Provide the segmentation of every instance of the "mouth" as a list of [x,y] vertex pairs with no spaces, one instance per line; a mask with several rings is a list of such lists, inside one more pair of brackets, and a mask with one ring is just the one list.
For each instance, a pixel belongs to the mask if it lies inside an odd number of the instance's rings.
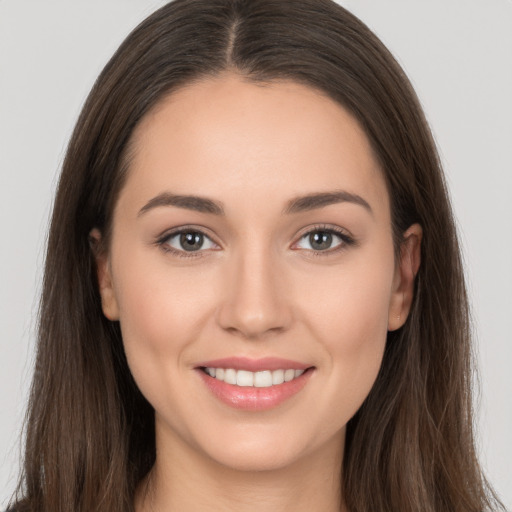
[[262,388],[282,385],[283,383],[292,381],[299,377],[312,367],[305,369],[289,369],[265,370],[254,372],[246,370],[236,370],[232,368],[199,367],[202,371],[211,377],[227,384],[242,387],[249,387]]
[[273,358],[254,360],[242,358],[229,358],[227,359],[205,362],[195,368],[198,372],[203,382],[212,394],[223,403],[235,408],[251,411],[260,411],[275,408],[298,393],[306,386],[315,370],[315,367],[292,361]]

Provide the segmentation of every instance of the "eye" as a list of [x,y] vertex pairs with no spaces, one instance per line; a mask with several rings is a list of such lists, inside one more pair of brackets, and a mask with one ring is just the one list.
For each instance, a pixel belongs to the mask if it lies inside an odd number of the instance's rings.
[[158,241],[158,242],[165,250],[176,253],[181,256],[189,256],[184,253],[197,253],[205,250],[219,248],[207,235],[200,231],[192,229],[182,229],[169,234],[167,234]]
[[331,228],[315,228],[301,237],[294,247],[295,248],[318,252],[334,252],[343,248],[347,245],[351,245],[355,243],[351,237],[339,230]]

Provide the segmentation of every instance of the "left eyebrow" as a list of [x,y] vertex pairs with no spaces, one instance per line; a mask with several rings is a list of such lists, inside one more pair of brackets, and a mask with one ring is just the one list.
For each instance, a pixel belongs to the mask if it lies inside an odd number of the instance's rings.
[[361,206],[366,209],[369,213],[373,215],[373,210],[367,201],[360,196],[346,191],[334,191],[330,192],[322,192],[310,194],[303,196],[294,198],[288,202],[287,206],[284,211],[284,214],[290,214],[302,212],[320,208],[334,204],[348,202]]

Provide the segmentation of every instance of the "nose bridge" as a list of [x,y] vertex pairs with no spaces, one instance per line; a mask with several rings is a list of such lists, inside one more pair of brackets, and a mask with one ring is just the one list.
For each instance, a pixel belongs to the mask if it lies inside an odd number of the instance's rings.
[[231,257],[226,269],[227,274],[225,296],[220,308],[219,322],[224,329],[241,334],[248,338],[257,338],[271,331],[279,331],[284,329],[288,326],[291,316],[288,297],[283,288],[283,277],[280,273],[278,262],[268,243],[252,240],[242,245]]

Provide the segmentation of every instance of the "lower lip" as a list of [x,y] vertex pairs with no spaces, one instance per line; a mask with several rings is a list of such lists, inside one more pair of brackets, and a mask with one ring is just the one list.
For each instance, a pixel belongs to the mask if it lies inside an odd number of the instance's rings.
[[277,385],[266,387],[247,387],[232,385],[225,382],[209,376],[202,369],[197,369],[203,381],[212,393],[219,399],[226,404],[234,408],[255,411],[261,411],[271,409],[278,406],[301,391],[308,382],[313,371],[312,367],[298,377],[290,381]]

